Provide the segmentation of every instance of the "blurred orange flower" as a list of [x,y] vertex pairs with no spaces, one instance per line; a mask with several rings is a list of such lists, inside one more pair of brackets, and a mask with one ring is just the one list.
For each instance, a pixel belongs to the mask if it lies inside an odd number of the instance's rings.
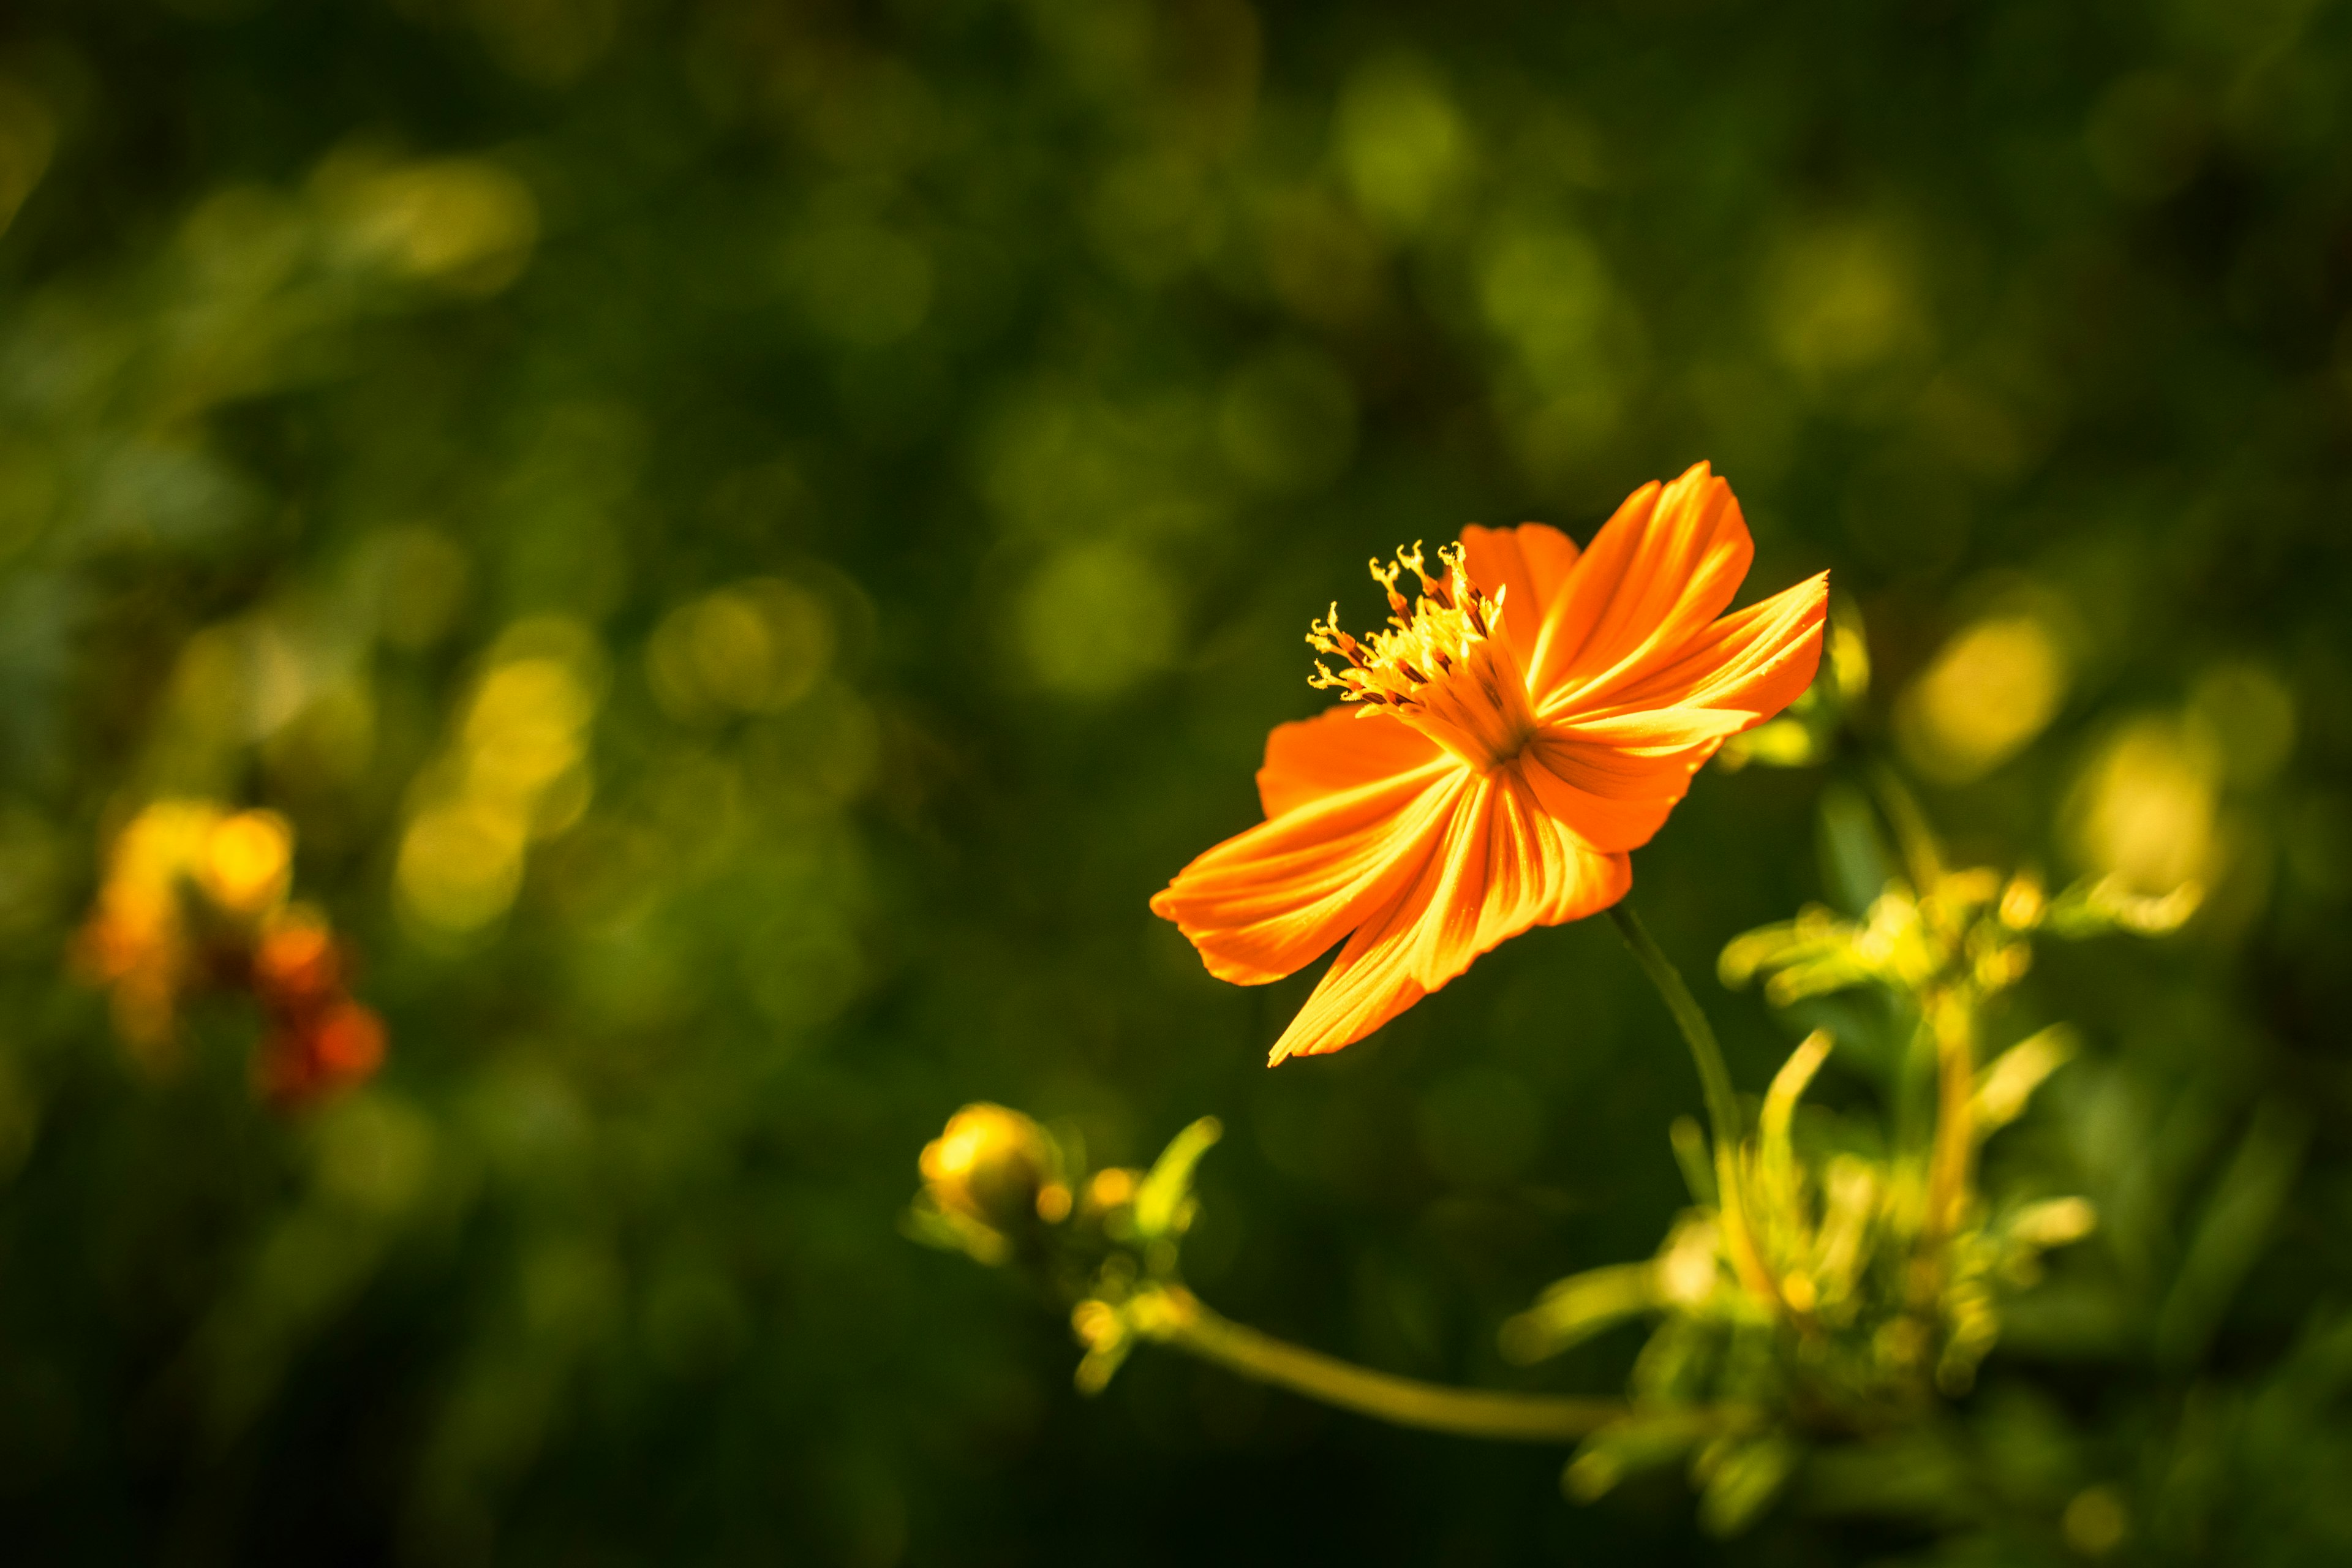
[[381,1017],[348,994],[345,951],[323,921],[299,906],[291,906],[266,927],[251,958],[251,986],[269,1025],[253,1065],[254,1084],[263,1098],[282,1108],[300,1104],[370,1078],[383,1061],[386,1039]]
[[[1346,936],[1338,958],[1272,1050],[1270,1060],[1334,1051],[1371,1033],[1511,935],[1599,912],[1630,890],[1630,851],[1648,841],[1722,741],[1774,715],[1810,685],[1820,659],[1827,593],[1825,573],[1729,616],[1722,614],[1748,569],[1754,547],[1729,487],[1701,462],[1669,485],[1649,484],[1626,500],[1584,552],[1550,526],[1466,530],[1431,577],[1419,547],[1374,570],[1393,611],[1387,629],[1361,639],[1318,621],[1307,641],[1339,664],[1310,679],[1350,705],[1273,730],[1257,782],[1267,821],[1202,854],[1151,901],[1154,912],[1175,922],[1219,978],[1251,985],[1286,977]],[[1396,584],[1410,569],[1421,593],[1411,605]]]
[[145,806],[114,839],[94,910],[76,940],[74,959],[89,978],[110,988],[117,1030],[144,1066],[160,1070],[170,1064],[182,1001],[192,992],[249,992],[261,1006],[269,1026],[254,1064],[255,1089],[269,1103],[287,1109],[370,1078],[384,1058],[385,1029],[377,1015],[350,996],[346,951],[318,910],[289,900],[294,833],[284,818],[268,811],[234,812],[210,800],[164,800]]
[[146,805],[125,826],[110,845],[96,906],[76,941],[77,965],[91,979],[110,987],[118,1033],[149,1066],[161,1066],[173,1042],[181,995],[205,984],[211,971],[236,965],[236,952],[245,945],[240,930],[284,905],[289,886],[293,833],[284,818],[267,811],[231,812],[215,802],[165,799]]

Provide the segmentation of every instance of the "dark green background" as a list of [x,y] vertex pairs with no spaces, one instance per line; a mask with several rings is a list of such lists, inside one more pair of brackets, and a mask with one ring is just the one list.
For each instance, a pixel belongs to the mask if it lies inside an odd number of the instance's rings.
[[[1580,1510],[1558,1493],[1559,1455],[1387,1432],[1147,1350],[1099,1401],[1075,1395],[1066,1327],[1014,1284],[898,1234],[919,1148],[960,1102],[986,1097],[1076,1123],[1098,1160],[1139,1163],[1194,1115],[1223,1117],[1187,1271],[1223,1310],[1318,1346],[1419,1375],[1605,1392],[1634,1347],[1612,1337],[1534,1373],[1501,1365],[1493,1329],[1557,1275],[1650,1253],[1681,1199],[1664,1128],[1697,1094],[1662,1010],[1601,923],[1521,938],[1366,1045],[1268,1073],[1262,1055],[1312,975],[1254,993],[1215,984],[1145,901],[1190,855],[1256,819],[1251,776],[1268,725],[1316,710],[1300,637],[1328,600],[1370,624],[1367,554],[1533,516],[1586,535],[1627,490],[1708,458],[1738,491],[1759,542],[1748,597],[1827,566],[1867,617],[1878,680],[1865,735],[1952,628],[2020,584],[2064,608],[2074,678],[2056,723],[2017,759],[1928,803],[1967,861],[2074,869],[2058,824],[2069,782],[2114,723],[2181,705],[2217,663],[2252,661],[2294,700],[2285,766],[2230,788],[2230,896],[2186,937],[2046,954],[2024,1009],[2076,1021],[2130,1112],[2177,1152],[2155,1209],[2193,1208],[2251,1105],[2295,1106],[2315,1131],[2299,1184],[2203,1368],[2155,1368],[2123,1338],[2060,1361],[1995,1357],[1986,1382],[2083,1434],[2084,1479],[2170,1485],[2140,1445],[2226,1400],[2347,1289],[2347,899],[2352,899],[2352,17],[2327,2],[1265,5],[1236,0],[957,0],[860,6],[719,0],[16,0],[0,17],[0,144],[51,151],[0,247],[0,1524],[18,1562],[688,1563],[1858,1561],[1932,1549],[1927,1526],[1780,1514],[1728,1548],[1704,1542],[1673,1477]],[[250,1007],[199,1005],[177,1076],[134,1071],[61,954],[94,887],[102,832],[149,795],[188,789],[285,810],[302,836],[297,882],[354,941],[393,1057],[363,1101],[284,1120],[249,1100]],[[591,628],[607,663],[586,818],[533,851],[513,913],[469,942],[427,941],[392,892],[409,793],[502,627],[551,611]],[[1705,977],[1722,942],[1824,894],[1812,829],[1820,772],[1709,771],[1636,868],[1636,901],[1715,1011],[1743,1088],[1761,1087],[1790,1034]],[[843,634],[813,693],[772,717],[676,719],[648,689],[647,639],[676,605],[768,575],[814,584]],[[192,636],[224,624],[323,626],[341,637],[341,702],[209,752],[173,742]],[[521,184],[533,222],[481,268],[447,273],[368,247],[333,172],[458,158]],[[2133,1537],[2156,1559],[2328,1560],[2252,1501],[2202,1535]],[[2323,1483],[2212,1419],[2201,1452]],[[401,563],[422,551],[446,616],[403,616]]]

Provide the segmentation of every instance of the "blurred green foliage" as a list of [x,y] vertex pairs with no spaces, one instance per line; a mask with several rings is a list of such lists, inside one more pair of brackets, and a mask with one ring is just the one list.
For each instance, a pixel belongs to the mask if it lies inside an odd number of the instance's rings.
[[[2323,0],[1270,7],[1233,0],[950,0],[856,7],[753,0],[16,0],[0,21],[0,1521],[25,1561],[822,1562],[1663,1560],[2341,1561],[2351,1447],[2347,910],[2352,900],[2351,11]],[[1370,554],[1476,520],[1591,527],[1625,491],[1706,456],[1732,480],[1758,538],[1757,592],[1827,565],[1864,612],[1874,695],[1855,723],[1918,775],[1957,860],[2209,889],[2184,936],[2049,951],[2016,992],[2017,1034],[2065,1018],[2081,1045],[2007,1139],[2101,1211],[1981,1370],[1949,1444],[1882,1460],[1899,1478],[1961,1463],[2049,1536],[1946,1535],[1932,1508],[1864,1524],[1793,1501],[1729,1547],[1706,1542],[1671,1477],[1574,1509],[1557,1491],[1559,1455],[1391,1432],[1152,1353],[1083,1402],[1065,1328],[995,1276],[907,1245],[896,1228],[919,1149],[964,1100],[1000,1100],[1078,1131],[1101,1164],[1140,1165],[1196,1115],[1221,1117],[1186,1277],[1227,1313],[1390,1370],[1497,1386],[1621,1387],[1636,1343],[1603,1334],[1530,1374],[1503,1363],[1495,1331],[1560,1274],[1649,1253],[1684,1198],[1665,1129],[1696,1091],[1656,1001],[1598,922],[1524,937],[1362,1046],[1268,1073],[1261,1057],[1312,977],[1255,992],[1215,984],[1144,901],[1191,854],[1256,818],[1249,776],[1267,726],[1316,710],[1300,635]],[[349,939],[392,1054],[372,1085],[291,1118],[254,1102],[250,1004],[196,1001],[163,1071],[128,1057],[66,956],[114,832],[144,803],[182,795],[274,808],[297,830],[296,887]],[[1684,968],[1816,898],[1858,916],[1885,882],[1842,768],[1710,772],[1636,868],[1638,903]],[[1851,996],[1771,1013],[1703,984],[1742,1088],[1760,1090],[1801,1029],[1870,1037]],[[1810,1496],[1884,1495],[1886,1477],[1822,1475]],[[1859,1094],[1834,1055],[1808,1099]]]

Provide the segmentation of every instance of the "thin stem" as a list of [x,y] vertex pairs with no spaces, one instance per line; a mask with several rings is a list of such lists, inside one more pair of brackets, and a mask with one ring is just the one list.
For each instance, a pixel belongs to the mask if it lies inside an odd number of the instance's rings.
[[1895,830],[1916,891],[1923,898],[1932,891],[1943,874],[1942,854],[1935,836],[1915,795],[1892,766],[1882,761],[1870,765],[1866,776],[1886,818]]
[[1718,1196],[1717,1211],[1725,1227],[1726,1251],[1743,1283],[1760,1301],[1780,1303],[1780,1289],[1758,1246],[1744,1197],[1746,1186],[1742,1167],[1741,1120],[1727,1067],[1710,1024],[1673,963],[1665,957],[1627,901],[1622,900],[1608,910],[1612,921],[1667,1005],[1689,1047],[1698,1071],[1712,1128]]
[[1692,1054],[1699,1075],[1715,1142],[1720,1155],[1738,1150],[1741,1121],[1727,1068],[1709,1022],[1674,964],[1664,956],[1628,902],[1622,900],[1607,910],[1612,921],[1670,1010]]
[[1146,1330],[1151,1336],[1256,1381],[1277,1386],[1328,1405],[1398,1425],[1467,1436],[1532,1442],[1573,1442],[1628,1415],[1628,1407],[1620,1402],[1456,1388],[1378,1372],[1282,1341],[1223,1318],[1179,1286],[1164,1289],[1160,1311]]
[[1930,994],[1927,1011],[1937,1047],[1938,1101],[1936,1132],[1930,1162],[1925,1241],[1931,1247],[1958,1230],[1969,1184],[1969,1166],[1977,1141],[1973,1119],[1975,1079],[1974,1029],[1968,1001],[1948,987]]

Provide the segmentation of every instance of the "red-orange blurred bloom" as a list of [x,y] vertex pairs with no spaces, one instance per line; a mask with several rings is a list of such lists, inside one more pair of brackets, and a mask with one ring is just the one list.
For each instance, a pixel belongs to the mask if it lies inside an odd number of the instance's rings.
[[[1630,851],[1650,839],[1723,740],[1775,714],[1811,684],[1820,656],[1828,584],[1824,573],[1734,615],[1722,614],[1750,565],[1752,543],[1730,489],[1702,462],[1665,487],[1654,482],[1629,497],[1585,550],[1547,525],[1467,530],[1432,578],[1417,548],[1373,574],[1389,590],[1391,628],[1361,640],[1318,622],[1307,640],[1339,663],[1313,679],[1351,704],[1273,731],[1257,782],[1267,821],[1199,856],[1151,903],[1194,943],[1213,974],[1243,984],[1288,976],[1345,936],[1338,959],[1272,1049],[1271,1059],[1333,1051],[1360,1039],[1465,971],[1477,955],[1530,927],[1580,919],[1615,903],[1631,888]],[[1420,579],[1421,597],[1410,606],[1396,582],[1408,568]]]
[[383,1062],[386,1041],[384,1025],[372,1008],[340,995],[315,1008],[305,1007],[275,1016],[253,1064],[255,1089],[268,1102],[284,1109],[302,1105],[371,1078]]
[[255,949],[251,965],[253,989],[270,1023],[254,1063],[254,1082],[264,1098],[281,1107],[299,1105],[370,1078],[383,1063],[386,1034],[380,1016],[348,994],[344,950],[323,921],[305,912],[293,912],[271,923]]
[[283,1109],[297,1106],[369,1079],[383,1062],[387,1039],[381,1018],[349,994],[346,952],[319,911],[289,900],[294,835],[286,819],[268,811],[234,812],[209,801],[169,800],[149,804],[121,833],[111,847],[96,908],[76,941],[75,957],[88,976],[110,988],[118,1029],[143,1063],[157,1069],[169,1065],[180,1004],[188,993],[248,991],[261,1005],[269,1026],[254,1060],[254,1084],[264,1099]]

